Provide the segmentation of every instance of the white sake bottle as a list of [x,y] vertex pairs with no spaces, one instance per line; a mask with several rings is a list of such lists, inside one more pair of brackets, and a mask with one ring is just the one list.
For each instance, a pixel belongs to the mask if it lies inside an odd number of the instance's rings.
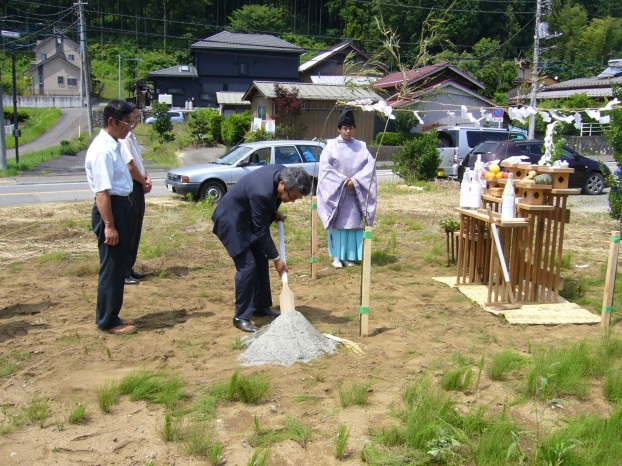
[[511,219],[515,218],[515,190],[513,184],[513,175],[511,172],[508,177],[507,182],[502,195],[501,216],[502,219]]
[[470,184],[472,181],[473,172],[467,167],[463,175],[463,179],[460,188],[460,200],[459,204],[460,208],[469,208]]
[[473,209],[479,209],[482,204],[481,196],[482,192],[482,188],[480,180],[481,176],[481,172],[476,170],[472,175],[472,179],[469,185],[470,188],[469,193],[469,207]]

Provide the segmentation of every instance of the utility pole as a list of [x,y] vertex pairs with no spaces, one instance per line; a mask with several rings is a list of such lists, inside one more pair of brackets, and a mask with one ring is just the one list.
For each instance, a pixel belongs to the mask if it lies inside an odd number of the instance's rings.
[[118,54],[118,99],[121,100],[122,98],[122,94],[121,71],[121,60],[122,58],[120,54]]
[[[540,32],[541,10],[542,9],[541,0],[537,0],[537,6],[535,24],[534,49],[532,68],[532,89],[530,102],[530,106],[535,109],[536,107],[536,95],[538,87],[539,50]],[[528,139],[534,139],[535,132],[536,114],[530,116],[528,131]]]
[[4,115],[3,98],[2,86],[1,81],[1,67],[0,69],[0,170],[7,170],[8,167],[7,162],[6,146],[5,133]]
[[[535,109],[537,101],[536,96],[539,84],[540,53],[548,48],[540,48],[540,40],[546,40],[559,37],[562,33],[549,34],[548,22],[542,20],[542,15],[550,15],[552,12],[552,0],[545,0],[546,4],[544,5],[545,9],[544,14],[543,9],[542,0],[537,0],[536,23],[534,41],[534,56],[532,70],[532,89],[531,93],[530,106]],[[531,115],[529,121],[528,138],[533,140],[535,133],[536,115]]]
[[[85,24],[83,7],[87,3],[80,1],[77,4],[79,8],[80,36],[81,64],[84,94],[86,98],[89,136],[93,134],[93,130],[92,107],[90,91],[90,71],[88,65],[86,43]],[[81,94],[81,103],[82,99],[82,91]]]

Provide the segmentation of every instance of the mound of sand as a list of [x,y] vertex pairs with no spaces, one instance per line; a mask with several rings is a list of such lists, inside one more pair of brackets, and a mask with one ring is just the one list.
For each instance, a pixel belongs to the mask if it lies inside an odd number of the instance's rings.
[[312,326],[310,322],[298,311],[292,311],[283,314],[254,334],[247,337],[242,341],[249,347],[239,358],[243,365],[248,366],[267,364],[288,366],[298,362],[306,363],[310,361],[334,352],[338,343],[326,338]]

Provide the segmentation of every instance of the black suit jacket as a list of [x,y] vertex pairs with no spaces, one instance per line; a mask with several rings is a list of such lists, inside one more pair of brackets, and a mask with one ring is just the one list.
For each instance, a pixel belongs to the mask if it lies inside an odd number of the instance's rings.
[[260,168],[244,176],[225,194],[214,211],[212,218],[214,223],[213,232],[222,242],[231,257],[235,257],[247,248],[253,243],[257,243],[268,259],[275,259],[279,255],[270,233],[270,226],[281,203],[277,193],[279,173],[286,167],[282,165],[269,165]]

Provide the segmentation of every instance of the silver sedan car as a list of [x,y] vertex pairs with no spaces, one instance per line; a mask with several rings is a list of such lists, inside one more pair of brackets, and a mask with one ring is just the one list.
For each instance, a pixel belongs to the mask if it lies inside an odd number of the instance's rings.
[[288,166],[297,166],[306,170],[314,179],[314,187],[316,184],[320,155],[325,145],[323,142],[308,140],[275,140],[246,143],[240,144],[214,162],[192,166],[177,168],[168,172],[165,183],[169,191],[184,196],[191,194],[194,198],[203,199],[210,197],[213,202],[218,202],[231,186],[248,173],[264,165],[275,164],[282,164]]

